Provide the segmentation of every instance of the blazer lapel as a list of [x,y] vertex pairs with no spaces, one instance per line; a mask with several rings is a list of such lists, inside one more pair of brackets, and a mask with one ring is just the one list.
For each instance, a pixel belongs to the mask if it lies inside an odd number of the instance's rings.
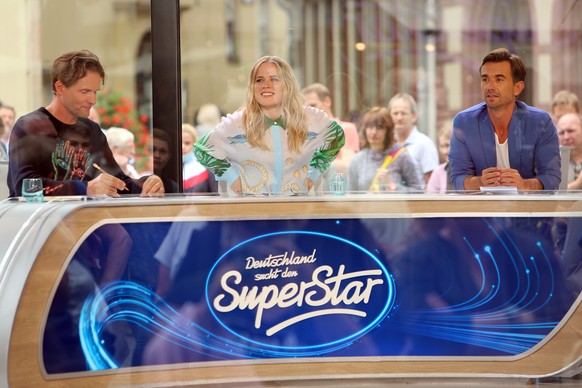
[[520,168],[521,152],[523,140],[523,136],[525,128],[525,121],[519,104],[516,104],[512,117],[509,128],[508,138],[509,144],[509,156],[510,164],[511,168],[519,170]]
[[[479,129],[483,151],[483,157],[485,164],[486,168],[491,167],[497,166],[495,137],[494,129],[486,109],[482,113],[479,122]],[[481,175],[482,171],[477,171],[477,174]]]

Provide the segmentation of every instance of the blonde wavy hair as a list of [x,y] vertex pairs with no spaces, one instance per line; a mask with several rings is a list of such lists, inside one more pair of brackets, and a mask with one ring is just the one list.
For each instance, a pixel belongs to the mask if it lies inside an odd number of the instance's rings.
[[282,119],[285,123],[288,136],[288,145],[290,150],[295,153],[300,153],[300,148],[307,139],[308,127],[307,117],[303,108],[304,102],[303,98],[299,91],[299,86],[293,71],[289,64],[281,58],[276,56],[264,56],[257,60],[251,71],[244,105],[240,108],[243,112],[243,123],[248,141],[251,146],[265,150],[269,150],[269,147],[265,141],[264,136],[266,131],[263,112],[254,95],[254,86],[258,70],[261,65],[267,62],[272,63],[276,66],[283,88],[282,113]]

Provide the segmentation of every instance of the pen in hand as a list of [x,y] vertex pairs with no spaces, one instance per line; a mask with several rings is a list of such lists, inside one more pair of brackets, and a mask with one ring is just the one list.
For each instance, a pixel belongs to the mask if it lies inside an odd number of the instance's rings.
[[[94,163],[91,165],[96,169],[102,173],[109,174],[106,171],[101,168],[98,164]],[[129,190],[125,184],[123,190],[125,191],[129,191]]]

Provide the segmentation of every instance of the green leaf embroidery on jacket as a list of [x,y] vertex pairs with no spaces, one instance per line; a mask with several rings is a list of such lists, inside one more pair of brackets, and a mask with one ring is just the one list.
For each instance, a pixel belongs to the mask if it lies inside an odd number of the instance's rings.
[[310,166],[316,168],[321,173],[327,170],[345,143],[345,136],[342,128],[335,120],[328,128],[327,132],[324,135],[324,141],[322,147],[314,153],[314,156],[310,162]]
[[200,163],[218,177],[221,177],[224,173],[231,165],[228,161],[215,158],[209,154],[213,153],[213,147],[208,145],[208,141],[210,133],[211,132],[207,132],[194,146],[194,152],[195,156]]

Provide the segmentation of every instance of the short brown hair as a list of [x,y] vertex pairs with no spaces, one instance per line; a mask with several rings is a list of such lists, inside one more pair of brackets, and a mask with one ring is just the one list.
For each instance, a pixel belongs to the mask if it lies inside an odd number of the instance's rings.
[[51,78],[53,94],[56,94],[55,82],[60,81],[66,86],[69,87],[82,78],[85,77],[88,71],[99,73],[103,83],[105,79],[105,74],[104,69],[96,55],[88,50],[82,50],[78,51],[74,51],[63,54],[53,61],[51,73]]
[[388,149],[394,142],[394,124],[390,112],[387,108],[377,106],[369,109],[360,120],[359,125],[360,138],[364,148],[369,147],[369,144],[366,135],[366,129],[374,127],[377,128],[386,128],[386,135],[384,141],[384,150]]
[[520,81],[525,82],[526,74],[526,68],[524,63],[520,57],[516,55],[511,53],[508,49],[504,48],[499,48],[494,50],[489,53],[483,58],[482,63],[479,69],[479,73],[481,73],[481,70],[484,64],[490,62],[509,62],[511,68],[511,72],[512,78],[514,84]]
[[568,105],[572,106],[577,113],[580,113],[580,104],[577,95],[572,92],[568,90],[559,90],[554,96],[552,102],[552,112],[556,106],[561,105]]

